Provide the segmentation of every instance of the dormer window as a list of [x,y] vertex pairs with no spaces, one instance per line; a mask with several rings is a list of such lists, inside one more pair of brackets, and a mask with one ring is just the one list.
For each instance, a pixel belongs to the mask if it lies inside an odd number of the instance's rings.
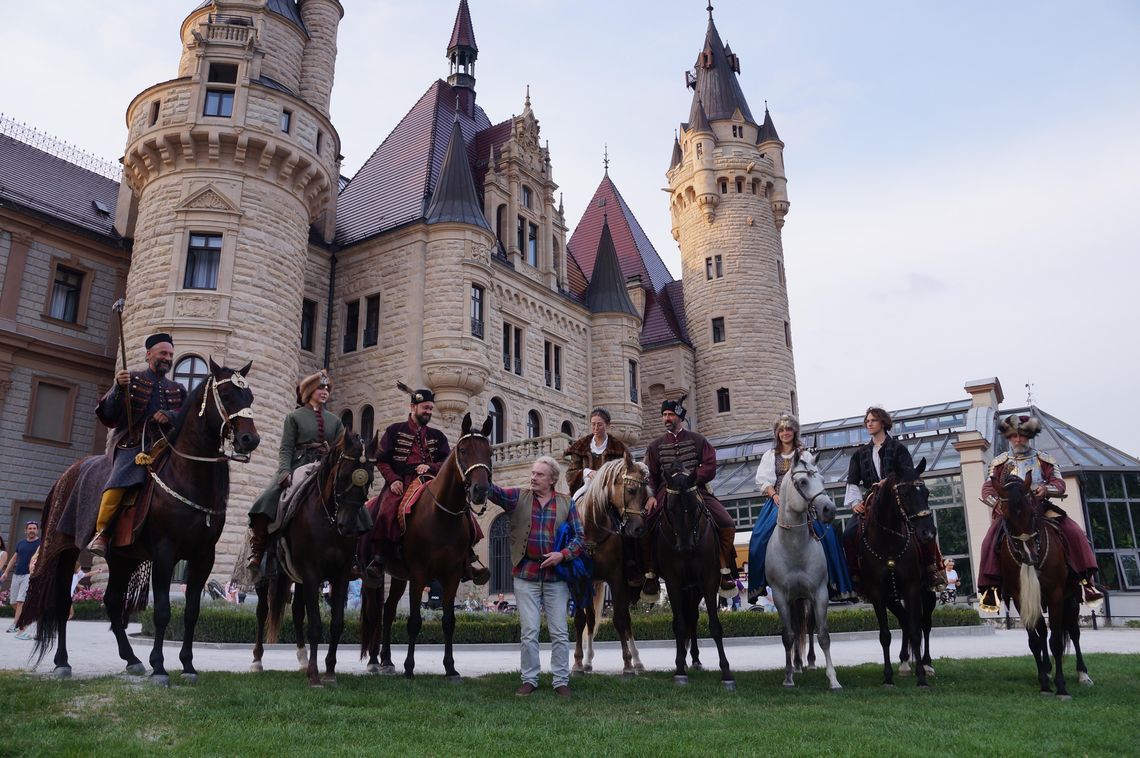
[[215,117],[228,118],[232,116],[235,93],[235,87],[237,80],[238,66],[234,64],[222,63],[210,63],[207,80],[209,84],[207,89],[203,115]]

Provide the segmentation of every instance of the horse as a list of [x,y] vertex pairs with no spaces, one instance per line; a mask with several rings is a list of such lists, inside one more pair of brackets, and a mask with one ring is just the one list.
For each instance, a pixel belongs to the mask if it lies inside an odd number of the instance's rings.
[[[893,687],[893,672],[890,657],[891,634],[887,614],[888,608],[900,622],[903,641],[901,660],[906,661],[912,656],[916,662],[915,670],[918,687],[927,687],[927,667],[922,661],[930,652],[921,648],[928,615],[927,608],[933,609],[935,595],[924,587],[924,575],[916,542],[929,543],[937,536],[929,501],[929,492],[920,477],[903,483],[892,474],[874,488],[858,545],[862,569],[864,594],[873,605],[879,626],[879,635],[884,657],[884,686]],[[925,457],[916,469],[917,478],[926,470]]]
[[[805,643],[811,636],[813,622],[826,662],[826,672],[831,690],[841,689],[831,658],[827,614],[829,599],[826,556],[813,527],[814,519],[828,525],[835,517],[836,507],[824,488],[823,480],[815,466],[800,457],[797,451],[789,470],[781,482],[776,531],[772,537],[765,560],[765,569],[772,596],[783,623],[782,639],[785,647],[786,661],[784,687],[794,687],[793,674],[802,670],[800,661]],[[793,648],[796,660],[793,664]],[[814,664],[814,649],[811,658]]]
[[[267,581],[258,583],[257,628],[251,671],[262,671],[263,640],[275,640],[283,617],[290,584],[295,582],[293,613],[298,661],[305,669],[311,688],[335,683],[336,652],[343,630],[347,590],[356,550],[357,535],[354,530],[358,513],[364,504],[373,481],[378,438],[375,433],[367,445],[357,434],[347,432],[323,457],[297,497],[295,514],[282,531],[278,550],[283,553],[282,569]],[[317,650],[323,632],[320,611],[322,583],[327,580],[330,585],[331,622],[325,674],[318,677]],[[306,656],[303,624],[307,614],[309,651]]]
[[[443,607],[442,627],[445,640],[444,666],[448,681],[462,680],[454,666],[453,643],[455,622],[454,602],[458,586],[467,563],[472,535],[472,512],[475,507],[486,507],[491,481],[491,444],[488,439],[494,420],[488,416],[480,431],[473,431],[470,413],[463,417],[459,439],[440,469],[440,473],[420,490],[408,519],[403,542],[407,576],[397,576],[388,561],[385,568],[392,578],[388,598],[383,600],[383,588],[369,588],[362,593],[361,634],[361,657],[370,656],[366,670],[370,673],[395,674],[391,657],[391,630],[399,601],[406,587],[410,587],[410,610],[407,624],[408,648],[404,664],[404,677],[414,679],[415,645],[422,623],[419,599],[425,586],[434,579],[441,582]],[[379,635],[380,607],[383,601],[383,631]]]
[[[701,492],[695,484],[695,472],[685,471],[679,461],[675,461],[666,475],[666,492],[657,524],[655,542],[658,570],[665,582],[672,610],[676,652],[675,684],[682,685],[688,684],[685,660],[690,641],[695,652],[700,600],[705,600],[710,630],[718,650],[722,684],[726,690],[735,691],[735,682],[724,651],[722,626],[718,614],[721,551],[715,523],[705,507]],[[694,669],[699,667],[699,659],[693,654]]]
[[[591,672],[594,653],[594,636],[605,599],[604,586],[608,583],[613,597],[614,625],[621,641],[623,660],[623,676],[631,677],[644,670],[636,648],[631,625],[630,607],[639,595],[638,588],[630,587],[625,575],[626,549],[624,538],[640,539],[645,530],[644,505],[648,497],[648,468],[643,464],[635,463],[627,451],[625,457],[607,462],[592,476],[580,503],[586,549],[593,559],[593,603],[576,605],[574,618],[576,638],[573,673]],[[583,664],[583,644],[587,648]]]
[[[1049,657],[1051,650],[1056,666],[1054,680],[1057,697],[1071,700],[1062,669],[1063,658],[1067,641],[1072,642],[1076,656],[1079,681],[1086,686],[1092,686],[1080,647],[1079,589],[1075,576],[1069,571],[1066,548],[1057,529],[1045,519],[1043,503],[1032,495],[1030,474],[1023,480],[1008,473],[1002,482],[995,476],[993,482],[999,496],[1006,500],[1000,556],[1003,591],[1007,600],[1012,599],[1022,619],[1037,668],[1041,695],[1053,695],[1050,680],[1051,667]],[[1050,632],[1046,651],[1046,624],[1042,611],[1048,611]]]
[[[229,487],[229,461],[246,462],[260,441],[251,407],[254,397],[246,378],[252,363],[236,371],[209,360],[210,375],[187,397],[177,438],[147,466],[150,480],[139,491],[135,508],[143,508],[149,499],[149,510],[132,544],[122,547],[111,546],[106,557],[109,573],[104,602],[128,674],[144,674],[146,669],[133,652],[125,631],[131,613],[146,607],[149,581],[153,580],[155,637],[150,657],[152,683],[169,687],[170,679],[164,666],[163,641],[170,618],[170,584],[175,563],[187,560],[183,642],[180,654],[183,682],[194,683],[199,679],[193,664],[193,642],[202,593],[215,561],[215,546],[224,528]],[[56,647],[54,675],[63,679],[71,675],[66,644],[66,627],[71,603],[70,584],[78,554],[94,533],[94,505],[98,504],[100,469],[106,469],[109,456],[92,456],[70,466],[51,488],[45,504],[45,537],[24,610],[26,620],[38,622],[34,652],[40,661],[52,646]],[[146,562],[152,566],[147,577]]]

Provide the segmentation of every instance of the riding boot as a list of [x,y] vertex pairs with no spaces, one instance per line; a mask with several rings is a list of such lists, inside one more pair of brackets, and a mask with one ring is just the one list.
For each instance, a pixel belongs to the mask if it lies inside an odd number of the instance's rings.
[[262,564],[268,542],[268,530],[270,519],[262,515],[258,514],[250,517],[251,532],[250,537],[250,555],[247,566],[253,582],[257,583],[262,577]]
[[641,594],[645,596],[648,602],[656,602],[660,595],[660,587],[658,579],[655,573],[656,569],[655,557],[653,551],[654,534],[651,530],[647,530],[639,540],[641,548],[644,570],[644,580],[641,587]]
[[947,582],[947,578],[945,570],[940,564],[932,564],[926,567],[926,572],[928,579],[928,589],[933,592],[937,593],[945,589]]
[[116,514],[127,488],[108,488],[103,493],[98,513],[95,536],[85,548],[94,555],[100,557],[105,557],[108,546],[108,530],[111,522]]
[[985,612],[996,613],[1000,611],[1000,598],[998,592],[998,588],[994,586],[988,586],[986,587],[980,587],[978,596],[979,610]]
[[1088,604],[1094,603],[1103,600],[1104,594],[1098,589],[1097,573],[1095,569],[1086,572],[1086,576],[1080,580],[1081,596],[1081,602]]
[[739,574],[736,562],[735,535],[735,527],[718,529],[721,555],[720,589],[724,592],[733,592],[737,591],[736,580]]
[[469,552],[468,560],[465,566],[462,581],[470,581],[479,586],[485,585],[489,582],[491,574],[488,568],[479,564],[479,559],[473,548]]

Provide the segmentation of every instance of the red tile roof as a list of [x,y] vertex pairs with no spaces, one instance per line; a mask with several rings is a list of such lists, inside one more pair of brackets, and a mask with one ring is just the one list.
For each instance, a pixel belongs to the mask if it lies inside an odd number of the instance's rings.
[[643,349],[681,342],[686,344],[690,342],[685,326],[683,304],[683,288],[680,280],[668,283],[658,294],[647,293],[646,306],[640,342]]

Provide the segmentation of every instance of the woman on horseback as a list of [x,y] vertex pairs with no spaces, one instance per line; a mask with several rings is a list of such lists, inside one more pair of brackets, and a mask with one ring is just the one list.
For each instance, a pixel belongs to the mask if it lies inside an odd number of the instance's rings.
[[610,436],[609,431],[611,416],[605,408],[597,407],[590,414],[591,434],[583,437],[569,446],[564,455],[567,460],[567,482],[569,491],[575,498],[579,497],[578,491],[586,484],[594,473],[606,462],[622,458],[626,455],[627,448],[621,441]]
[[[749,598],[753,603],[759,595],[764,594],[766,584],[765,559],[768,543],[776,526],[779,506],[779,489],[784,476],[793,464],[796,452],[800,451],[800,458],[814,466],[814,456],[804,449],[799,437],[799,423],[795,416],[783,413],[774,424],[774,446],[763,454],[755,476],[757,488],[767,499],[753,528],[749,549],[748,576]],[[828,589],[832,599],[844,599],[852,595],[851,581],[835,529],[830,525],[813,522],[817,534],[824,547],[829,572]]]

